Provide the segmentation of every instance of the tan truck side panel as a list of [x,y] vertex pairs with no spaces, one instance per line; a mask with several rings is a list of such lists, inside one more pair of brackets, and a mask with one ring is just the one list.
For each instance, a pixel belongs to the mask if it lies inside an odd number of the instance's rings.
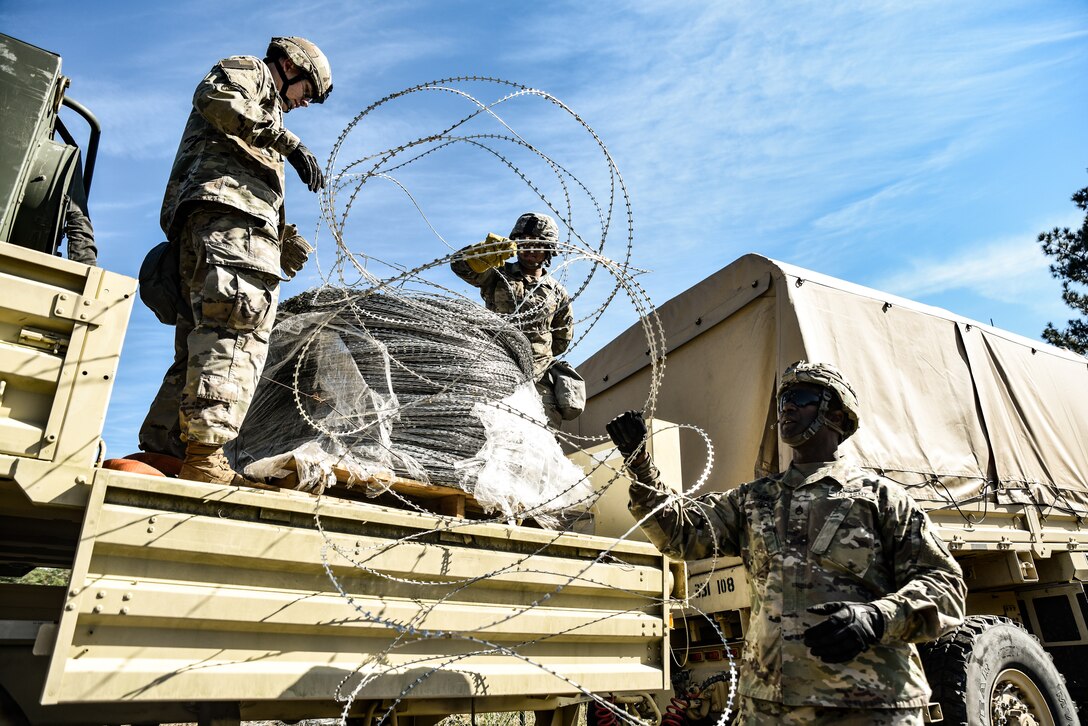
[[115,378],[122,344],[135,293],[137,281],[119,274],[0,242],[0,372],[0,453],[86,467],[95,461],[108,402]]
[[[344,678],[368,677],[365,699],[476,697],[483,712],[486,699],[533,698],[578,694],[576,685],[592,691],[649,691],[668,687],[664,598],[669,582],[663,557],[647,544],[434,517],[361,503],[323,499],[318,513],[325,535],[315,526],[315,499],[301,493],[242,490],[99,470],[94,480],[70,588],[56,633],[43,703],[216,700],[311,700],[327,703]],[[341,593],[325,573],[323,557],[336,577]],[[39,639],[38,650],[47,647],[48,628]]]

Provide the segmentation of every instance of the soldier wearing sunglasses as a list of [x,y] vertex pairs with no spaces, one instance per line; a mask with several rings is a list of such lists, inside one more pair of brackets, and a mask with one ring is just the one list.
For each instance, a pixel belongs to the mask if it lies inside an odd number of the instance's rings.
[[325,101],[332,89],[331,67],[323,51],[304,37],[272,37],[264,59],[247,55],[231,56],[216,63],[197,86],[166,189],[159,219],[169,242],[159,264],[173,272],[175,305],[155,310],[161,321],[175,325],[175,357],[141,427],[139,442],[144,451],[184,457],[180,477],[194,481],[259,486],[233,470],[222,447],[237,436],[265,362],[271,328],[275,319],[282,271],[288,280],[300,271],[313,249],[284,216],[285,163],[290,164],[308,190],[317,193],[326,183],[316,156],[284,124],[284,114]]
[[778,436],[794,453],[788,469],[730,490],[685,500],[667,490],[645,448],[646,426],[640,413],[631,411],[612,420],[607,427],[635,480],[631,487],[629,508],[656,547],[671,558],[692,560],[739,555],[745,567],[751,591],[751,615],[739,671],[740,724],[921,724],[930,692],[914,643],[932,640],[963,622],[966,590],[960,568],[934,532],[928,517],[902,487],[857,465],[837,452],[841,443],[859,429],[859,406],[854,390],[834,365],[799,362],[784,371],[778,393]]

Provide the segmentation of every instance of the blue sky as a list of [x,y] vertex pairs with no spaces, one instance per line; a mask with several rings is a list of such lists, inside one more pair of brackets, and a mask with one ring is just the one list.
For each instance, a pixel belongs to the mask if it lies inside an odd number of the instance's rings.
[[[1034,239],[1040,230],[1081,221],[1068,197],[1088,182],[1088,6],[1083,2],[863,2],[839,3],[729,2],[266,2],[258,6],[195,0],[181,3],[7,1],[0,6],[2,31],[61,54],[73,97],[94,110],[105,130],[90,202],[103,267],[134,276],[146,249],[163,238],[157,222],[162,193],[195,85],[218,58],[233,54],[262,55],[270,35],[302,34],[320,45],[333,64],[335,90],[326,105],[295,111],[285,121],[323,161],[354,116],[380,97],[426,81],[464,75],[495,76],[549,92],[574,110],[597,132],[623,175],[634,213],[633,264],[648,271],[638,280],[658,305],[744,253],[754,252],[923,302],[1036,339],[1048,319],[1062,324],[1070,315]],[[439,239],[393,185],[369,184],[354,207],[344,241],[380,276],[390,275],[390,264],[416,268],[490,232],[506,233],[519,212],[539,207],[531,192],[485,154],[461,147],[415,165],[399,179],[416,195]],[[105,434],[111,456],[135,450],[136,431],[172,354],[172,332],[136,305]],[[457,100],[432,92],[389,104],[357,124],[337,160],[340,164],[405,142],[467,112]],[[582,129],[547,103],[507,103],[500,111],[512,127],[571,168],[596,193],[608,197],[606,170]],[[633,306],[617,300],[569,357],[578,363],[636,319]],[[311,238],[318,227],[319,205],[288,169],[288,214]],[[317,284],[336,256],[330,234],[319,231],[319,261],[284,288],[285,297]],[[620,258],[627,242],[623,219],[610,233],[606,254]],[[554,180],[521,158],[549,200],[558,193]],[[506,93],[494,84],[467,84],[486,103]],[[578,317],[591,313],[604,294],[592,289],[579,302]],[[465,287],[436,267],[434,282],[465,294]],[[579,269],[568,269],[568,286],[579,281]]]

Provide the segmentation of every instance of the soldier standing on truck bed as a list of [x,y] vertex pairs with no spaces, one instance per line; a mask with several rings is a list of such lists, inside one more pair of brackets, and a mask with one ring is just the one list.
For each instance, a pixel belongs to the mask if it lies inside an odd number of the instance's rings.
[[793,450],[793,461],[785,472],[745,484],[726,493],[710,493],[696,499],[679,499],[661,484],[658,471],[643,446],[647,428],[640,413],[631,411],[612,420],[607,428],[637,482],[631,486],[629,509],[638,520],[653,513],[641,527],[664,554],[678,559],[741,556],[751,588],[751,617],[745,640],[738,690],[741,696],[739,724],[921,724],[930,691],[913,643],[934,639],[963,622],[966,589],[960,568],[934,532],[928,516],[901,487],[838,456],[839,444],[858,429],[858,405],[855,393],[838,370],[830,365],[799,362],[786,369],[778,393],[779,435]]
[[62,232],[67,241],[67,251],[69,259],[92,266],[97,265],[97,250],[93,229],[88,210],[87,193],[83,178],[81,162],[77,162],[67,195],[67,207]]
[[[490,233],[485,241],[466,247],[451,263],[451,270],[468,283],[478,288],[488,310],[501,314],[515,316],[515,323],[528,338],[532,348],[534,365],[533,376],[551,426],[556,429],[564,416],[554,394],[554,376],[564,373],[552,370],[557,357],[566,351],[573,337],[573,321],[569,295],[563,285],[547,272],[546,267],[555,251],[558,240],[558,226],[550,215],[529,211],[518,218],[508,239]],[[515,254],[517,259],[510,263],[504,261]]]
[[281,267],[290,278],[302,267],[313,248],[284,219],[284,157],[312,193],[324,187],[324,177],[315,157],[283,123],[283,113],[326,100],[332,88],[331,69],[326,56],[312,43],[300,37],[274,37],[264,60],[251,56],[232,56],[217,63],[195,90],[193,105],[170,175],[161,212],[161,225],[179,261],[182,306],[177,316],[175,358],[140,430],[140,449],[184,457],[181,478],[219,483],[254,484],[232,470],[221,447],[236,437],[266,359],[269,334],[275,318]]

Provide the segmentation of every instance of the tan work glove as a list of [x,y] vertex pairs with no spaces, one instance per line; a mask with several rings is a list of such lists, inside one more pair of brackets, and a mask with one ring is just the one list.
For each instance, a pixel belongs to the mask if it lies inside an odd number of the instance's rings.
[[489,269],[500,267],[504,261],[517,253],[517,244],[513,241],[490,232],[483,242],[468,247],[464,252],[465,260],[470,268],[477,273],[482,273]]
[[298,234],[297,226],[293,224],[286,224],[281,235],[281,252],[280,261],[281,267],[288,278],[293,278],[303,267],[314,249],[305,238]]

